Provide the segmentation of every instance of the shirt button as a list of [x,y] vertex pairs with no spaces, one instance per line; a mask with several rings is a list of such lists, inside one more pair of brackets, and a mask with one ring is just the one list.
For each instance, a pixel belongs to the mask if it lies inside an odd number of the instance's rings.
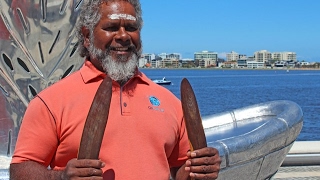
[[125,101],[123,104],[124,107],[127,107],[127,103]]

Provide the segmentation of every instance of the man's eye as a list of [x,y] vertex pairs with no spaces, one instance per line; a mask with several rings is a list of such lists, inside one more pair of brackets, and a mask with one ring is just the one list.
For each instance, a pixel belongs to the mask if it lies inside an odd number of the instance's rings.
[[126,29],[126,31],[132,32],[137,30],[138,28],[135,26],[127,26]]
[[118,31],[119,28],[115,26],[112,26],[104,28],[105,31]]

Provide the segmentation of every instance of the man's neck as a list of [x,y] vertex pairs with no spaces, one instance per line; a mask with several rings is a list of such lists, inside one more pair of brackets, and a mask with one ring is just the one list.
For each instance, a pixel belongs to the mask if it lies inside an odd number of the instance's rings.
[[102,67],[101,62],[95,58],[93,58],[87,57],[88,60],[91,61],[91,62],[99,71],[104,72],[103,68]]
[[122,87],[129,81],[120,80],[116,82],[120,83],[119,84],[121,88]]

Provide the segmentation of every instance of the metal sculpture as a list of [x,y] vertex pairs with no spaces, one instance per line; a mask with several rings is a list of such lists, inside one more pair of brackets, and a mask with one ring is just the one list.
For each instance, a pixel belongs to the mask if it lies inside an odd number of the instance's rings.
[[83,59],[77,54],[77,39],[75,36],[75,26],[82,0],[0,0],[0,90],[1,88],[0,98],[0,169],[7,169],[14,149],[17,136],[23,115],[29,102],[37,93],[76,70],[83,64]]
[[291,101],[285,100],[279,100],[277,101],[271,101],[241,108],[209,116],[203,117],[203,125],[207,140],[209,146],[217,148],[222,161],[218,180],[257,179],[270,179],[277,171],[285,159],[287,154],[295,141],[301,130],[303,125],[303,113],[299,105]]

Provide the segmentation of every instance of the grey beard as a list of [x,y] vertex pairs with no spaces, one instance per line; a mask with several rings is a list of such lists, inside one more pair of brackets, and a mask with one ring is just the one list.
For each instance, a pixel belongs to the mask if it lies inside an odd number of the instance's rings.
[[90,48],[89,52],[90,52],[92,57],[97,59],[101,62],[103,70],[105,71],[112,80],[119,82],[126,82],[131,78],[134,76],[137,67],[138,61],[139,56],[140,58],[141,50],[135,53],[132,53],[132,55],[127,61],[127,57],[121,55],[117,56],[117,59],[113,59],[111,55],[110,54],[110,50],[103,51],[97,48],[92,45]]

